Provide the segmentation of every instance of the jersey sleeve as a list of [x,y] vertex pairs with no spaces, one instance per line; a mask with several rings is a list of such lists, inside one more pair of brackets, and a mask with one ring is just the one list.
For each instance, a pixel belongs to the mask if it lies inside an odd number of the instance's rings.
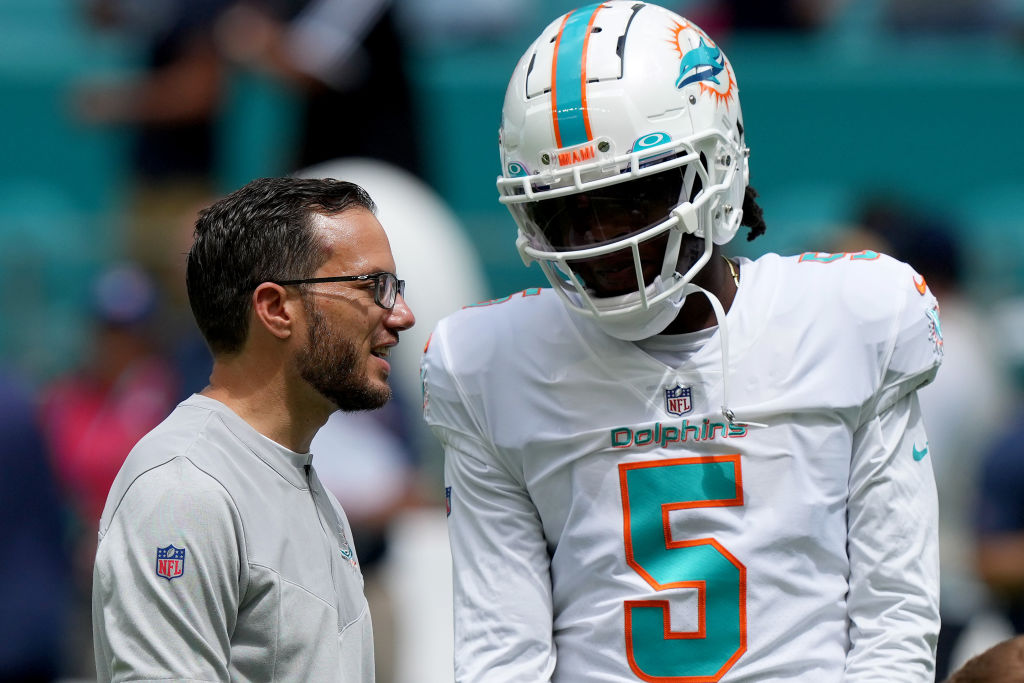
[[98,544],[93,581],[93,622],[98,680],[123,681],[228,680],[230,639],[238,610],[243,562],[240,518],[225,488],[181,456],[141,475],[127,490]]
[[523,681],[549,681],[554,671],[555,655],[552,632],[553,615],[549,557],[540,518],[520,474],[503,461],[490,441],[468,395],[451,369],[445,337],[435,331],[424,355],[421,371],[424,388],[424,417],[443,445],[445,456],[445,484],[450,505],[448,525],[453,563],[455,644],[455,679],[460,683]]
[[931,682],[934,675],[934,655],[939,625],[939,570],[937,525],[938,507],[935,483],[917,394],[912,392],[859,428],[854,438],[848,506],[848,549],[850,564],[848,607],[851,641],[847,661],[846,682],[890,680]]
[[895,288],[879,297],[893,297],[897,305],[888,340],[883,346],[883,356],[881,363],[884,370],[872,407],[875,414],[880,414],[908,394],[930,383],[934,378],[942,361],[943,343],[938,303],[922,277],[905,264],[897,262],[891,262],[895,269]]

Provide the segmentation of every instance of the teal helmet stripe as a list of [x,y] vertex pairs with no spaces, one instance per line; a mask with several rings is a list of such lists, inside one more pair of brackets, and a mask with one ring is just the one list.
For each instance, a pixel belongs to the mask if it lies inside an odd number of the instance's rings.
[[552,104],[557,147],[568,147],[581,144],[590,140],[584,89],[586,85],[583,74],[586,60],[585,49],[592,18],[601,8],[602,3],[595,3],[576,10],[569,14],[561,29],[555,56],[553,100]]

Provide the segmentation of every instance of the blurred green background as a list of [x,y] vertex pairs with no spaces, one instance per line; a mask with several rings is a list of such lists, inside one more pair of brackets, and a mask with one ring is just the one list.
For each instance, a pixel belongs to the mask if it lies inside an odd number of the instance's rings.
[[[1024,103],[1024,50],[1013,32],[994,36],[990,31],[890,31],[873,23],[865,3],[853,3],[820,30],[793,32],[731,32],[720,40],[737,71],[751,157],[752,183],[760,192],[770,230],[750,245],[737,238],[732,250],[746,255],[825,249],[835,228],[848,222],[864,197],[887,193],[950,220],[964,238],[970,290],[981,298],[1010,296],[1024,289],[1024,137],[1019,130]],[[0,231],[0,281],[6,294],[0,304],[1,351],[31,373],[47,377],[68,367],[81,351],[78,342],[88,293],[83,284],[102,264],[126,256],[127,198],[132,181],[129,157],[130,128],[88,126],[76,118],[72,102],[77,83],[123,77],[140,69],[140,45],[123,34],[97,32],[83,20],[82,6],[70,0],[4,0],[0,5]],[[410,35],[408,57],[424,154],[424,179],[451,206],[478,251],[492,296],[543,283],[539,269],[524,269],[514,249],[514,224],[495,198],[497,128],[505,85],[519,55],[545,24],[572,3],[525,3],[521,18],[505,32],[475,40]],[[285,162],[298,120],[291,92],[263,77],[239,70],[233,74],[221,114],[215,167],[219,189],[228,192],[254,177],[291,173]]]

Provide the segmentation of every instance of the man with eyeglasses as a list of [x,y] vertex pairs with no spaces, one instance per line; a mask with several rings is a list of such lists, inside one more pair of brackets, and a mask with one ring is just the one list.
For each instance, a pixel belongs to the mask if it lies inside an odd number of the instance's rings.
[[350,528],[338,501],[322,485],[311,465],[310,442],[333,411],[375,410],[391,399],[389,351],[414,323],[388,242],[370,197],[358,186],[337,180],[276,178],[255,180],[199,213],[185,277],[193,315],[215,359],[209,386],[183,402],[132,450],[112,487],[100,523],[93,592],[94,634],[98,680],[229,680],[374,681],[371,625]]

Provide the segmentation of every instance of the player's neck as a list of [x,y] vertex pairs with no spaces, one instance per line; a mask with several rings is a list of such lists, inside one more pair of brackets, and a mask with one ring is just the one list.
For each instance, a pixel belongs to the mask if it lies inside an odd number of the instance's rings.
[[[738,288],[737,284],[739,269],[735,262],[729,262],[719,254],[717,248],[713,257],[698,274],[694,279],[694,283],[709,291],[717,297],[726,313],[730,310]],[[661,334],[680,334],[694,332],[716,326],[719,322],[711,305],[706,296],[698,292],[688,295],[684,304],[674,321],[664,330]]]

